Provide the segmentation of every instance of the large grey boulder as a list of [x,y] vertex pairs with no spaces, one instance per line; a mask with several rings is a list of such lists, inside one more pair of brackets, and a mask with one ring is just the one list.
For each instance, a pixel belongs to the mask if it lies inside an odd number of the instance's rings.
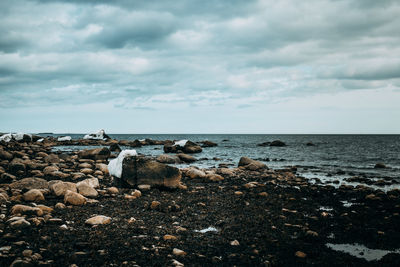
[[141,184],[145,184],[159,186],[163,186],[171,188],[176,188],[179,186],[181,179],[181,173],[179,169],[175,167],[164,164],[142,156],[129,156],[124,158],[122,165],[122,169],[121,180],[131,186],[136,186]]

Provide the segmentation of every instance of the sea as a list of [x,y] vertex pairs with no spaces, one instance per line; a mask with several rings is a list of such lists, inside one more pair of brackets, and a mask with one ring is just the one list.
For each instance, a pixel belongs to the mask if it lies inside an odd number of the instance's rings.
[[[214,168],[222,164],[232,167],[236,167],[241,157],[246,156],[264,162],[269,168],[279,169],[296,167],[298,174],[310,179],[318,178],[324,182],[330,183],[336,180],[340,180],[339,186],[345,178],[359,176],[374,180],[394,180],[400,183],[400,135],[281,135],[259,134],[108,134],[111,138],[119,140],[151,139],[156,140],[189,140],[196,142],[207,140],[217,143],[219,146],[203,148],[203,152],[193,155],[199,160],[190,164],[203,168]],[[146,146],[135,148],[138,153],[151,156],[156,156],[164,153],[162,145],[156,146]],[[94,147],[71,146],[58,146],[53,150],[67,152]],[[283,147],[258,146],[258,144],[275,140],[280,140],[287,144]],[[83,138],[83,134],[57,134],[51,136],[63,136],[68,135],[75,139]],[[383,163],[387,168],[374,168],[377,163]],[[307,146],[310,141],[315,146]],[[183,163],[177,167],[186,167]],[[125,147],[121,148],[130,149]]]

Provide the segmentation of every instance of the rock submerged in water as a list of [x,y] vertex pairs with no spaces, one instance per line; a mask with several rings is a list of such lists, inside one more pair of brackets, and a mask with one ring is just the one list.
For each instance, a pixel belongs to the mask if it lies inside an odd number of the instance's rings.
[[202,147],[214,147],[218,146],[218,144],[207,140],[199,142],[202,144]]
[[164,164],[142,156],[129,156],[125,157],[122,163],[122,169],[121,180],[125,182],[131,186],[136,186],[140,184],[146,184],[150,185],[163,186],[171,188],[178,188],[181,180],[181,173],[179,169],[175,167]]
[[286,142],[285,144],[284,142],[279,140],[276,140],[272,142],[268,145],[270,146],[274,146],[281,147],[286,146]]
[[378,163],[376,164],[375,164],[374,168],[377,169],[387,168],[387,166],[383,163]]

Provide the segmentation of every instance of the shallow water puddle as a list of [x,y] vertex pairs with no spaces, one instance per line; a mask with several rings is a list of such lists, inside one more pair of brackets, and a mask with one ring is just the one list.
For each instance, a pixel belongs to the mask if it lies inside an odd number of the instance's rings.
[[355,243],[356,244],[337,244],[327,243],[326,246],[331,249],[337,251],[344,252],[356,257],[366,259],[364,260],[371,261],[375,260],[379,261],[385,256],[390,253],[393,253],[400,254],[400,249],[394,250],[393,251],[387,250],[374,249],[370,249],[363,245]]
[[211,232],[218,232],[218,230],[214,227],[210,226],[210,227],[200,230],[194,230],[194,232],[204,233]]

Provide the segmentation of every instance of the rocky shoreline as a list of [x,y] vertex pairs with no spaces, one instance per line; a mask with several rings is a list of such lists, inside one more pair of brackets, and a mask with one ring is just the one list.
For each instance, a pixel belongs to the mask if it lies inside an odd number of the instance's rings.
[[[172,163],[179,161],[191,162],[189,153],[198,153],[214,144],[204,142],[202,146],[186,142],[180,146],[173,141],[155,141],[150,139],[129,141],[83,139],[59,141],[55,138],[47,138],[23,137],[20,141],[0,142],[0,200],[1,204],[0,227],[0,266],[94,266],[184,266],[224,265],[255,266],[300,266],[304,265],[349,266],[398,266],[400,262],[399,248],[400,232],[398,228],[400,221],[400,190],[395,189],[387,192],[360,185],[356,187],[343,185],[338,188],[313,183],[297,175],[295,168],[276,170],[267,169],[262,163],[243,157],[235,168],[200,169],[192,167],[181,169],[181,183],[177,188],[159,187],[140,185],[134,188],[124,187],[109,175],[107,166],[109,159],[117,157],[107,148],[114,145],[114,151],[118,152],[117,145],[135,147],[146,145],[164,145],[164,151],[170,153],[158,158],[157,162]],[[61,145],[93,145],[106,147],[95,152],[81,151],[68,153],[52,152],[52,146]],[[357,256],[335,250],[333,245],[358,244],[377,251],[353,251]]]

